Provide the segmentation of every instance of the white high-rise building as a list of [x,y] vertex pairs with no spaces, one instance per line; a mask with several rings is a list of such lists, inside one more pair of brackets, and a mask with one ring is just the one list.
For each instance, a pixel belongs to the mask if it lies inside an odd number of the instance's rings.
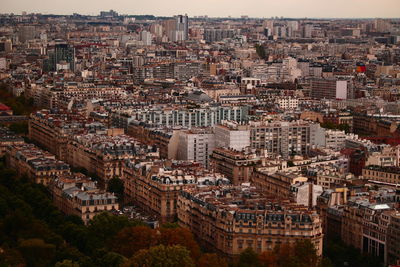
[[183,160],[193,161],[201,163],[207,168],[209,167],[209,157],[213,151],[215,147],[215,139],[214,134],[209,130],[197,128],[193,128],[189,130],[182,130],[174,131],[169,144],[168,149],[168,156],[170,159]]
[[250,131],[246,125],[242,125],[236,122],[230,121],[222,121],[220,125],[216,125],[214,130],[215,136],[215,146],[218,147],[232,148],[232,149],[240,151],[245,148],[250,146]]
[[145,45],[151,45],[152,43],[152,36],[150,32],[146,31],[142,31],[140,34],[140,39],[143,43]]

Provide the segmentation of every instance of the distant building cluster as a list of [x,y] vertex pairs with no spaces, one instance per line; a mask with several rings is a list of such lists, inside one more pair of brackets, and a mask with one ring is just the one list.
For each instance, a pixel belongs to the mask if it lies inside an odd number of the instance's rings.
[[[339,237],[346,244],[377,257],[385,264],[400,264],[400,246],[400,19],[299,19],[215,18],[180,15],[165,17],[122,15],[110,9],[95,16],[78,15],[0,14],[0,91],[9,100],[0,105],[0,123],[23,133],[26,125],[28,133],[23,138],[6,128],[0,128],[0,155],[5,157],[6,166],[33,182],[45,185],[49,190],[55,205],[64,213],[78,215],[87,225],[99,212],[110,212],[125,216],[120,210],[138,210],[153,221],[174,222],[189,229],[202,244],[229,257],[236,257],[248,247],[259,253],[270,251],[282,244],[293,244],[298,240],[309,239],[320,256],[327,241]],[[118,194],[110,193],[109,182],[119,181],[123,191]],[[20,111],[29,106],[29,112]]]

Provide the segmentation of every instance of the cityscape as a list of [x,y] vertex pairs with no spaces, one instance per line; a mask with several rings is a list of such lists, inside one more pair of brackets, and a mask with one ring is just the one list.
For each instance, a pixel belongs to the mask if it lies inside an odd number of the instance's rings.
[[35,11],[10,12],[9,6],[0,7],[0,266],[37,267],[113,267],[138,266],[263,267],[400,266],[400,18],[390,18],[399,5],[385,6],[388,16],[365,18],[362,12],[352,18],[346,12],[332,16],[328,13],[313,17],[256,16],[252,15],[229,16],[222,11],[221,16],[177,14],[163,15],[128,15],[119,5],[115,9],[66,14]]

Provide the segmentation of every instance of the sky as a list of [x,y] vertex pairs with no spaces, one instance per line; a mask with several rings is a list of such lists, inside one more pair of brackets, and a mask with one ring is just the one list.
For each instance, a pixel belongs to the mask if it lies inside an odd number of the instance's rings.
[[120,14],[139,15],[173,16],[174,15],[187,13],[189,17],[203,15],[207,15],[210,17],[239,17],[243,15],[247,15],[253,17],[267,18],[272,16],[296,18],[375,18],[379,17],[384,18],[400,18],[400,0],[63,0],[59,1],[55,0],[0,0],[0,13],[10,13],[19,14],[23,11],[30,13],[57,14],[68,14],[77,13],[89,15],[97,15],[100,11],[113,9]]

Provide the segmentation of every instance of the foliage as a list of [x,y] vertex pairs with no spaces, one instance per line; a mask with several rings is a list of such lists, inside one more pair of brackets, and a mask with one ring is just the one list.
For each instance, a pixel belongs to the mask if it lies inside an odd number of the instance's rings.
[[189,250],[190,252],[190,256],[194,259],[198,259],[200,256],[200,248],[198,244],[195,240],[192,233],[187,229],[185,228],[161,228],[160,231],[161,235],[160,236],[160,244],[166,245],[168,246],[175,245],[179,245],[183,246]]
[[266,55],[264,47],[262,45],[256,44],[255,46],[257,55],[262,59],[266,59]]
[[55,267],[79,267],[79,264],[70,260],[64,260],[61,262],[57,262],[55,265]]
[[179,266],[184,267],[190,267],[195,266],[193,261],[190,256],[190,252],[184,247],[179,245],[169,246],[159,245],[151,248],[138,251],[124,266],[128,267],[134,267],[145,266],[152,267],[150,266],[171,267],[175,267]]
[[343,266],[347,263],[347,266],[356,266],[371,267],[376,266],[374,267],[384,266],[380,259],[376,257],[369,255],[365,254],[361,254],[359,250],[352,246],[348,246],[339,240],[329,240],[324,246],[324,254],[331,262],[333,266]]
[[142,249],[147,249],[153,246],[157,245],[158,241],[157,231],[145,226],[139,226],[137,227],[131,227],[122,229],[115,237],[112,242],[112,246],[113,251],[120,253],[126,257],[130,257],[134,255],[138,251]]
[[240,254],[239,261],[237,266],[240,267],[256,267],[260,266],[260,264],[258,256],[256,252],[254,252],[254,250],[250,248],[247,248]]
[[335,124],[331,122],[328,121],[328,122],[321,123],[321,127],[328,129],[333,129],[343,131],[345,131],[345,133],[349,133],[350,131],[350,126],[347,124]]
[[226,260],[218,255],[214,253],[204,253],[206,254],[202,254],[202,255],[198,261],[197,266],[202,267],[228,267],[228,264]]
[[55,245],[46,243],[41,239],[28,239],[20,242],[19,249],[21,253],[25,259],[28,266],[48,266],[54,257],[55,255]]

